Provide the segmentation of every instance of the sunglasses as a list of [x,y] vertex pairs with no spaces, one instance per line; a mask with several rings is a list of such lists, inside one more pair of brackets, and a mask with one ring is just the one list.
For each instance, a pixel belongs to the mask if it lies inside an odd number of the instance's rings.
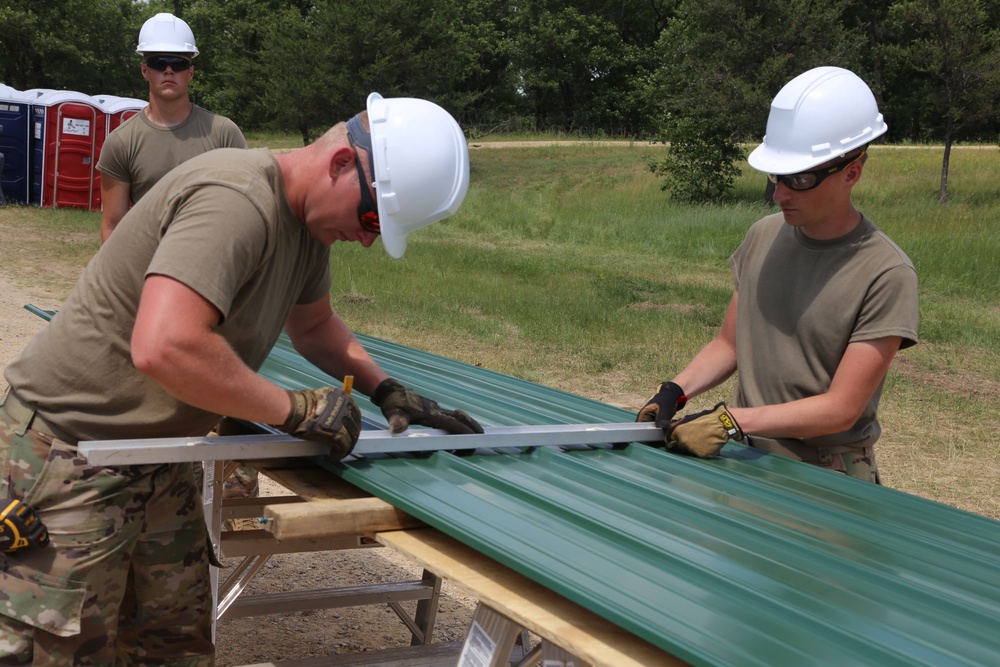
[[796,174],[784,175],[767,174],[768,179],[772,184],[782,183],[791,190],[800,191],[810,190],[820,185],[823,180],[829,176],[844,170],[866,155],[864,150],[854,158],[833,166],[815,171],[801,172]]
[[145,64],[152,69],[161,72],[165,71],[169,67],[175,72],[185,71],[191,67],[191,61],[186,58],[178,56],[151,56],[145,60]]
[[348,139],[351,146],[355,151],[355,162],[361,194],[361,201],[358,207],[358,215],[361,227],[368,232],[380,235],[380,225],[377,206],[371,195],[359,158],[357,148],[361,147],[367,151],[370,173],[374,176],[373,151],[370,134],[366,130],[357,115],[347,122]]

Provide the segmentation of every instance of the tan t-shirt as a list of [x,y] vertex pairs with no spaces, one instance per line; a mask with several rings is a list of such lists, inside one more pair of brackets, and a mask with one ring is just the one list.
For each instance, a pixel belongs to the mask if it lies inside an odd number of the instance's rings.
[[109,134],[101,150],[97,168],[102,174],[130,184],[130,200],[136,202],[173,168],[191,158],[217,148],[247,148],[247,142],[238,127],[229,119],[193,105],[188,118],[180,124],[169,128],[154,124],[141,112],[134,115]]
[[[737,385],[733,404],[742,408],[779,404],[827,392],[848,344],[892,336],[902,336],[901,349],[914,345],[918,339],[918,282],[915,270],[907,255],[867,218],[846,236],[830,241],[814,241],[784,222],[781,213],[764,218],[753,225],[730,261],[738,296],[737,329]],[[861,446],[874,443],[881,433],[876,414],[882,390],[881,383],[858,422],[845,433],[788,442],[818,446],[848,445]]]
[[329,248],[311,238],[286,201],[278,162],[265,150],[220,149],[191,159],[162,179],[129,213],[87,266],[71,294],[49,325],[32,339],[19,358],[7,366],[5,377],[21,399],[37,406],[43,416],[80,440],[204,435],[220,417],[179,402],[132,366],[130,339],[145,278],[152,273],[169,276],[186,284],[213,304],[224,318],[217,330],[250,368],[260,369],[295,303],[312,303],[328,294],[330,285]]

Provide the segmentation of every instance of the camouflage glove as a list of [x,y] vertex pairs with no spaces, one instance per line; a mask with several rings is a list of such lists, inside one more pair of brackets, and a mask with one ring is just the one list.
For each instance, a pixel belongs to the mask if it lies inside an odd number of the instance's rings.
[[713,409],[690,415],[674,423],[666,439],[667,447],[703,458],[715,456],[730,439],[743,439],[743,432],[732,415],[728,410],[724,402],[720,402]]
[[306,440],[327,442],[331,445],[330,460],[338,461],[351,453],[359,437],[361,429],[361,413],[355,401],[341,389],[327,386],[316,389],[292,391],[288,392],[292,400],[292,410],[280,429],[294,436]]
[[389,378],[380,383],[371,398],[372,402],[379,407],[389,422],[391,433],[396,434],[403,432],[411,423],[448,431],[453,434],[471,434],[484,432],[482,426],[462,410],[447,410],[440,408],[435,401],[428,399],[405,387],[395,379]]
[[669,428],[671,422],[677,411],[682,410],[688,400],[681,387],[673,382],[664,382],[659,385],[657,392],[638,413],[636,422],[655,422],[655,425],[665,430]]

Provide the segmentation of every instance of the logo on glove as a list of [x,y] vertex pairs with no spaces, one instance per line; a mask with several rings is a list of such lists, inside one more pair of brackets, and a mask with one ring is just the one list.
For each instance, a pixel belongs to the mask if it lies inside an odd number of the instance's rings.
[[734,421],[728,412],[723,412],[718,417],[720,422],[726,430],[726,431],[731,437],[739,431]]

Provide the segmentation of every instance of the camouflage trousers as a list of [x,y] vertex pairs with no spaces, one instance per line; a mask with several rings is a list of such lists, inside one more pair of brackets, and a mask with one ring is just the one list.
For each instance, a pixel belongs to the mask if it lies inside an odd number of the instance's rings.
[[17,497],[33,507],[49,530],[51,542],[46,548],[28,548],[0,555],[0,666],[27,665],[54,667],[130,665],[151,665],[199,667],[215,665],[212,638],[213,599],[209,571],[209,550],[200,494],[190,464],[150,465],[114,467],[91,465],[77,453],[76,445],[30,429],[26,431],[0,407],[0,497]]
[[794,444],[786,440],[777,440],[755,436],[750,436],[746,439],[751,447],[815,465],[843,474],[877,484],[881,484],[873,446],[859,447],[838,446],[834,447],[814,447]]

